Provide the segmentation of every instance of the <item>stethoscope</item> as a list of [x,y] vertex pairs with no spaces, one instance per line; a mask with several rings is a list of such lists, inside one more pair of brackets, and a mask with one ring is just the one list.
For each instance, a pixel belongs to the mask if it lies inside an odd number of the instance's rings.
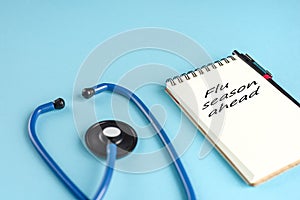
[[[93,199],[98,200],[103,198],[107,190],[113,174],[115,162],[117,158],[123,157],[133,151],[137,143],[137,135],[134,129],[129,125],[121,121],[109,120],[105,120],[94,124],[88,129],[84,137],[86,145],[91,152],[96,156],[102,158],[106,158],[107,164],[102,181]],[[134,103],[145,116],[157,133],[171,158],[185,190],[188,200],[194,200],[196,198],[193,188],[187,174],[175,149],[167,135],[159,123],[151,112],[141,100],[133,93],[129,90],[121,86],[109,83],[102,83],[93,87],[83,89],[82,96],[87,99],[97,94],[107,91],[113,92],[125,97]],[[55,101],[43,104],[36,108],[30,117],[28,125],[29,136],[35,148],[43,159],[54,173],[77,199],[89,199],[71,180],[63,171],[48,153],[39,140],[36,131],[36,126],[37,120],[40,115],[54,110],[58,110],[65,107],[65,101],[61,98],[55,99]]]

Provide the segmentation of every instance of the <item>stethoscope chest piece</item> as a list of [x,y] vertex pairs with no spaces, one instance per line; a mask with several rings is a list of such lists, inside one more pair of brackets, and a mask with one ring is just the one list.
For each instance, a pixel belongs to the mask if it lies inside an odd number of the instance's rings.
[[107,146],[108,142],[116,144],[117,148],[117,158],[123,157],[132,152],[135,147],[137,143],[137,135],[134,129],[129,125],[125,123],[120,121],[110,120],[104,120],[106,121],[101,121],[94,124],[88,129],[85,135],[85,141],[86,145],[91,152],[96,156],[102,158],[106,158],[107,154]]

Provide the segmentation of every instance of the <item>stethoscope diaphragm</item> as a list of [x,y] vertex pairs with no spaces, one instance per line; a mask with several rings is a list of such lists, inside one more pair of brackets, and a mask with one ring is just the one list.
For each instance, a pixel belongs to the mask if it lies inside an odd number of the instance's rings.
[[120,121],[110,120],[104,120],[106,121],[101,121],[94,124],[88,129],[85,135],[85,143],[89,150],[96,156],[102,158],[106,158],[107,154],[107,144],[110,142],[116,144],[117,148],[117,158],[121,158],[132,152],[135,147],[137,143],[137,135],[134,129],[129,125],[125,123]]

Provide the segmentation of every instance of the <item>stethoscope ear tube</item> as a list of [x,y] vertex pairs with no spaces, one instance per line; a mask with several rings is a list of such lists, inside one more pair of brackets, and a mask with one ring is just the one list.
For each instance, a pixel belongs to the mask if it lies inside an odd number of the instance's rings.
[[[33,145],[39,154],[54,173],[64,184],[74,196],[78,199],[83,200],[87,200],[89,199],[71,180],[63,171],[48,153],[39,140],[36,131],[36,125],[38,118],[41,114],[49,112],[58,109],[62,109],[65,107],[65,103],[62,98],[58,98],[53,102],[46,103],[36,108],[30,117],[28,124],[28,130],[30,139]],[[116,158],[117,151],[116,145],[112,143],[108,143],[106,147],[107,147],[107,164],[104,176],[99,188],[98,189],[94,198],[92,199],[98,200],[102,199],[106,192],[111,179],[112,178],[113,170]]]
[[75,196],[79,199],[84,200],[88,200],[88,199],[85,195],[69,178],[58,165],[47,152],[39,140],[36,133],[36,125],[38,118],[41,114],[46,113],[52,111],[56,109],[62,109],[65,105],[61,98],[57,99],[53,102],[46,103],[36,108],[30,117],[28,125],[28,130],[30,139],[35,148],[46,163],[54,173]]

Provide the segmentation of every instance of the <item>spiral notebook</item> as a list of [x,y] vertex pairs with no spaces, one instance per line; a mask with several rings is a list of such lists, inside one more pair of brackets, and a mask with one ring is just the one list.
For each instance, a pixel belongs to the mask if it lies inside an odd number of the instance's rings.
[[166,91],[204,135],[247,183],[254,186],[267,180],[300,163],[300,129],[299,125],[300,115],[300,104],[277,84],[273,81],[272,76],[269,72],[265,70],[248,55],[234,51],[233,55],[176,77],[166,80]]

